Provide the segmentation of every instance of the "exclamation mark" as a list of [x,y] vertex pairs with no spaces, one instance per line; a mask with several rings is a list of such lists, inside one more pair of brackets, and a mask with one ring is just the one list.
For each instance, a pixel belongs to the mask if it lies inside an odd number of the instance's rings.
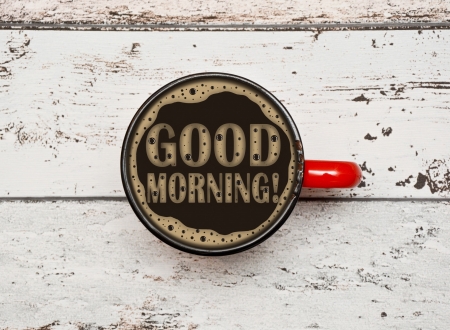
[[278,201],[278,195],[276,194],[278,189],[278,184],[279,178],[278,173],[273,173],[272,178],[274,190],[274,194],[272,198],[272,201],[275,203],[279,202]]

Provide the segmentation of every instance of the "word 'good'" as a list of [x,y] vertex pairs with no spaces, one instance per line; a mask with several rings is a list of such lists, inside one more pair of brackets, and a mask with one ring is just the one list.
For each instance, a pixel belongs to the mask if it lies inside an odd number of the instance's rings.
[[[210,133],[207,127],[199,123],[193,123],[184,127],[180,134],[179,143],[179,151],[182,159],[185,164],[191,167],[200,167],[206,164],[210,157],[214,144],[214,154],[219,164],[225,167],[234,167],[240,164],[244,159],[247,147],[246,138],[243,130],[240,126],[233,123],[227,123],[220,126],[215,133],[213,142]],[[269,166],[273,164],[277,161],[280,154],[280,141],[278,131],[274,126],[267,124],[251,124],[249,137],[250,141],[249,145],[250,159],[250,166]],[[160,123],[151,128],[147,135],[147,139],[146,150],[149,161],[157,167],[176,166],[177,162],[177,144],[169,141],[175,137],[174,129],[168,124],[164,123]],[[268,147],[267,158],[263,160],[261,154],[262,131],[266,131],[269,140]],[[194,131],[198,136],[198,158],[194,160],[192,145]],[[233,149],[232,158],[228,160],[227,153],[227,143],[233,143]],[[161,131],[166,131],[169,140],[164,142],[160,141],[160,135]],[[227,135],[231,132],[233,141],[227,141]],[[164,153],[161,155],[158,149],[163,149]]]

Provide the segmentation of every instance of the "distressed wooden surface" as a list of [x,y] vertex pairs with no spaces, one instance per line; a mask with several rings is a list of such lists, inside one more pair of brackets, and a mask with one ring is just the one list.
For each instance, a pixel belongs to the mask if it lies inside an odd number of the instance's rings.
[[[98,1],[0,0],[0,29],[19,28],[8,23],[32,23],[33,28],[63,29],[62,24],[83,23],[70,29],[95,30],[101,24],[113,29],[136,29],[141,24],[175,25],[164,29],[253,29],[299,28],[309,25],[315,32],[152,33],[115,32],[0,31],[0,325],[0,329],[46,330],[232,329],[448,329],[450,325],[448,276],[450,267],[449,203],[440,201],[300,201],[285,225],[271,238],[255,248],[233,256],[208,258],[181,253],[157,240],[140,223],[126,201],[88,201],[91,197],[124,198],[119,172],[120,147],[126,128],[136,110],[153,91],[174,79],[195,72],[214,71],[229,72],[252,79],[274,93],[290,111],[299,127],[307,158],[354,160],[362,166],[365,183],[351,191],[302,190],[302,197],[372,198],[450,198],[450,102],[450,31],[388,31],[395,24],[402,29],[426,23],[449,27],[450,2],[446,0],[300,1],[176,1]],[[324,32],[337,27],[336,22],[350,29],[385,27],[386,31]],[[26,201],[26,197],[49,197],[47,201]],[[75,197],[86,201],[51,201]],[[14,197],[25,201],[4,201]]]
[[450,313],[449,271],[450,263],[450,210],[448,202],[299,202],[286,224],[271,238],[249,251],[226,257],[199,257],[180,252],[157,240],[138,221],[127,202],[50,202],[1,202],[0,253],[0,328],[9,329],[248,329],[448,329]]
[[304,142],[306,159],[353,160],[362,166],[364,177],[361,187],[350,190],[303,190],[302,197],[387,198],[448,198],[450,194],[450,129],[450,30],[437,31],[349,31],[316,33],[308,32],[120,32],[0,31],[0,150],[2,157],[0,172],[9,174],[0,176],[0,197],[89,197],[93,196],[124,197],[119,171],[120,150],[125,130],[138,107],[158,88],[179,77],[196,72],[217,71],[238,74],[259,83],[280,99],[293,116]]
[[92,2],[87,0],[71,1],[37,0],[30,1],[0,0],[0,20],[6,22],[74,23],[107,24],[181,24],[185,25],[196,24],[206,25],[227,24],[284,24],[345,23],[436,22],[449,22],[450,4],[449,0],[381,0],[363,1],[349,0],[341,1],[323,0],[289,1],[271,0],[263,2],[257,0],[247,1],[234,0],[230,1],[173,1],[155,0],[149,1],[137,0],[126,2],[101,0]]

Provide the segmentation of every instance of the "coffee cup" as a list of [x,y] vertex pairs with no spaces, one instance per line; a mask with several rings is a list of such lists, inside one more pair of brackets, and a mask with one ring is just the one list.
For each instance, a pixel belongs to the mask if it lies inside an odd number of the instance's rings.
[[186,252],[202,255],[224,255],[240,252],[255,246],[271,236],[287,220],[299,197],[302,186],[312,188],[352,188],[359,184],[362,172],[356,162],[305,160],[304,149],[297,127],[285,107],[269,91],[249,80],[235,75],[223,73],[201,73],[180,78],[164,86],[149,97],[139,109],[131,121],[124,139],[121,156],[121,173],[123,185],[129,202],[140,221],[157,237],[173,247]]

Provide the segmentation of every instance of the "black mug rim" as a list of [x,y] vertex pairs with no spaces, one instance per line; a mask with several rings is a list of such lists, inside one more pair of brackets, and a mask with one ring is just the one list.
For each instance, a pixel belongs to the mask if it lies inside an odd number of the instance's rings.
[[[300,194],[303,180],[303,172],[304,164],[303,147],[298,129],[289,113],[280,101],[266,89],[250,80],[234,74],[215,72],[208,72],[206,73],[198,73],[185,76],[172,81],[159,89],[155,92],[142,104],[133,117],[127,129],[122,146],[120,168],[122,182],[126,195],[128,201],[137,217],[151,233],[165,243],[181,251],[197,255],[214,256],[228,255],[244,251],[253,247],[263,242],[275,233],[286,221],[295,206]],[[240,82],[250,85],[264,95],[274,103],[285,117],[293,132],[295,142],[297,143],[297,163],[300,165],[297,171],[297,183],[294,189],[294,196],[289,203],[285,210],[268,230],[252,239],[242,244],[227,248],[217,249],[212,250],[200,248],[181,243],[164,234],[150,222],[140,209],[133,197],[131,187],[127,173],[127,148],[131,139],[131,133],[138,119],[150,104],[159,96],[168,89],[178,84],[198,78],[223,78],[234,79]]]

